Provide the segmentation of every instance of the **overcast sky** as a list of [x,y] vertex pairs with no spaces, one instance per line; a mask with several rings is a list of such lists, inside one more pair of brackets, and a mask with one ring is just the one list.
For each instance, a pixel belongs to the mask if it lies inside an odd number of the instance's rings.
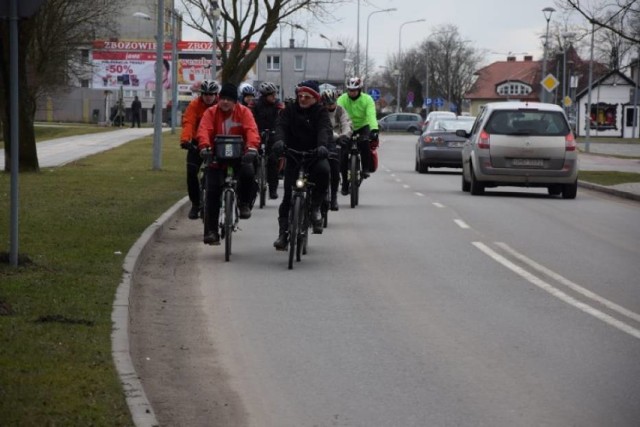
[[[518,59],[522,59],[522,52],[526,52],[539,60],[542,56],[542,46],[540,37],[546,31],[546,22],[542,9],[549,6],[554,7],[554,0],[360,0],[360,44],[363,52],[366,46],[367,22],[370,13],[376,10],[396,7],[397,11],[372,14],[369,20],[369,57],[375,60],[377,66],[385,64],[388,55],[397,53],[399,45],[399,34],[401,25],[405,22],[425,18],[425,22],[406,24],[402,30],[401,46],[403,51],[415,47],[439,26],[445,24],[456,25],[463,40],[471,40],[472,47],[502,54],[488,54],[487,63],[505,59],[508,52],[519,53]],[[309,47],[328,47],[330,43],[318,35],[323,34],[335,40],[350,40],[355,47],[357,36],[357,0],[350,4],[344,5],[334,12],[342,21],[326,25],[300,18],[299,23],[309,30]],[[306,36],[303,30],[295,30],[296,45],[303,46]],[[279,42],[279,33],[275,34],[268,46],[277,46]],[[288,27],[283,34],[283,41],[286,46],[291,33]],[[184,33],[185,39],[202,39],[194,33]],[[559,19],[560,12],[556,12],[553,17]]]

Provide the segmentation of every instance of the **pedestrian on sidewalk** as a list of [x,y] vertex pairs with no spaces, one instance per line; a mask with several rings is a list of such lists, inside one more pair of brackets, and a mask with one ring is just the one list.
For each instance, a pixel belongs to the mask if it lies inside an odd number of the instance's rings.
[[138,97],[139,96],[135,96],[133,101],[132,102],[131,106],[132,116],[132,121],[131,128],[133,128],[137,123],[137,127],[140,128],[141,115],[142,105]]

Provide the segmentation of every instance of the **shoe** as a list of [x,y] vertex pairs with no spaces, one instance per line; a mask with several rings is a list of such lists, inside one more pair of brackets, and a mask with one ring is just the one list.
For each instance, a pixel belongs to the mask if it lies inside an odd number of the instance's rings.
[[288,233],[284,232],[285,233],[280,233],[273,245],[277,251],[284,251],[287,249],[288,243]]
[[362,171],[361,174],[362,174],[362,178],[365,179],[369,178],[370,177],[370,173],[368,172]]
[[321,234],[323,230],[323,224],[321,211],[319,206],[315,207],[312,207],[311,213],[311,217],[310,217],[314,234]]
[[195,220],[199,218],[199,207],[193,204],[188,214],[188,218],[192,220]]
[[273,188],[275,189],[269,189],[269,199],[270,199],[274,200],[278,198],[278,196],[277,189]]
[[203,239],[204,244],[213,245],[218,246],[216,245],[220,245],[220,236],[218,232],[211,232],[207,234],[206,234]]
[[330,210],[334,211],[338,211],[339,210],[339,206],[337,201],[337,197],[334,195],[331,200],[330,205]]
[[350,191],[349,190],[349,186],[347,185],[342,185],[341,190],[341,194],[345,196],[349,195]]
[[251,216],[251,208],[247,205],[240,205],[239,208],[239,218],[242,219],[249,219]]

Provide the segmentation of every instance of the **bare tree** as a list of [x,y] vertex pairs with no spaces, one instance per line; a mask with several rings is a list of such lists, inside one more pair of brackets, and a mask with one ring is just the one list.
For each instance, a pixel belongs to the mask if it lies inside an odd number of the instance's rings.
[[588,22],[593,24],[597,27],[605,28],[618,35],[623,39],[633,44],[640,44],[640,26],[638,25],[640,18],[640,2],[634,0],[556,0],[556,5],[563,10],[574,10],[584,17]]
[[[250,2],[238,1],[227,1],[213,2],[209,0],[181,0],[186,10],[185,24],[208,35],[213,39],[214,33],[214,19],[211,9],[212,3],[220,3],[220,20],[221,32],[215,31],[222,62],[221,80],[227,82],[240,83],[257,60],[262,50],[271,36],[276,30],[279,24],[299,13],[311,13],[316,19],[321,21],[330,15],[330,10],[338,4],[349,0],[254,0]],[[251,49],[249,44],[253,41],[257,42],[255,49]]]
[[[125,0],[115,0],[97,2],[93,0],[47,0],[33,18],[19,21],[19,136],[19,171],[38,171],[39,167],[37,155],[34,128],[34,120],[37,100],[40,96],[67,89],[73,77],[82,73],[81,46],[94,39],[97,34],[107,34]],[[9,101],[9,56],[8,23],[2,20],[0,27],[0,112],[2,118],[5,147],[5,172],[10,170],[10,150],[9,125],[12,112],[8,109]]]

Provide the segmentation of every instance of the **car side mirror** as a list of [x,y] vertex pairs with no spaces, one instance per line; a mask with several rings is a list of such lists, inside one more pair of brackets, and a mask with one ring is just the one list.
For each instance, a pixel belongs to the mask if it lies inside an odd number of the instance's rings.
[[464,138],[469,138],[471,134],[466,132],[464,129],[458,129],[457,131],[456,129],[455,135]]

